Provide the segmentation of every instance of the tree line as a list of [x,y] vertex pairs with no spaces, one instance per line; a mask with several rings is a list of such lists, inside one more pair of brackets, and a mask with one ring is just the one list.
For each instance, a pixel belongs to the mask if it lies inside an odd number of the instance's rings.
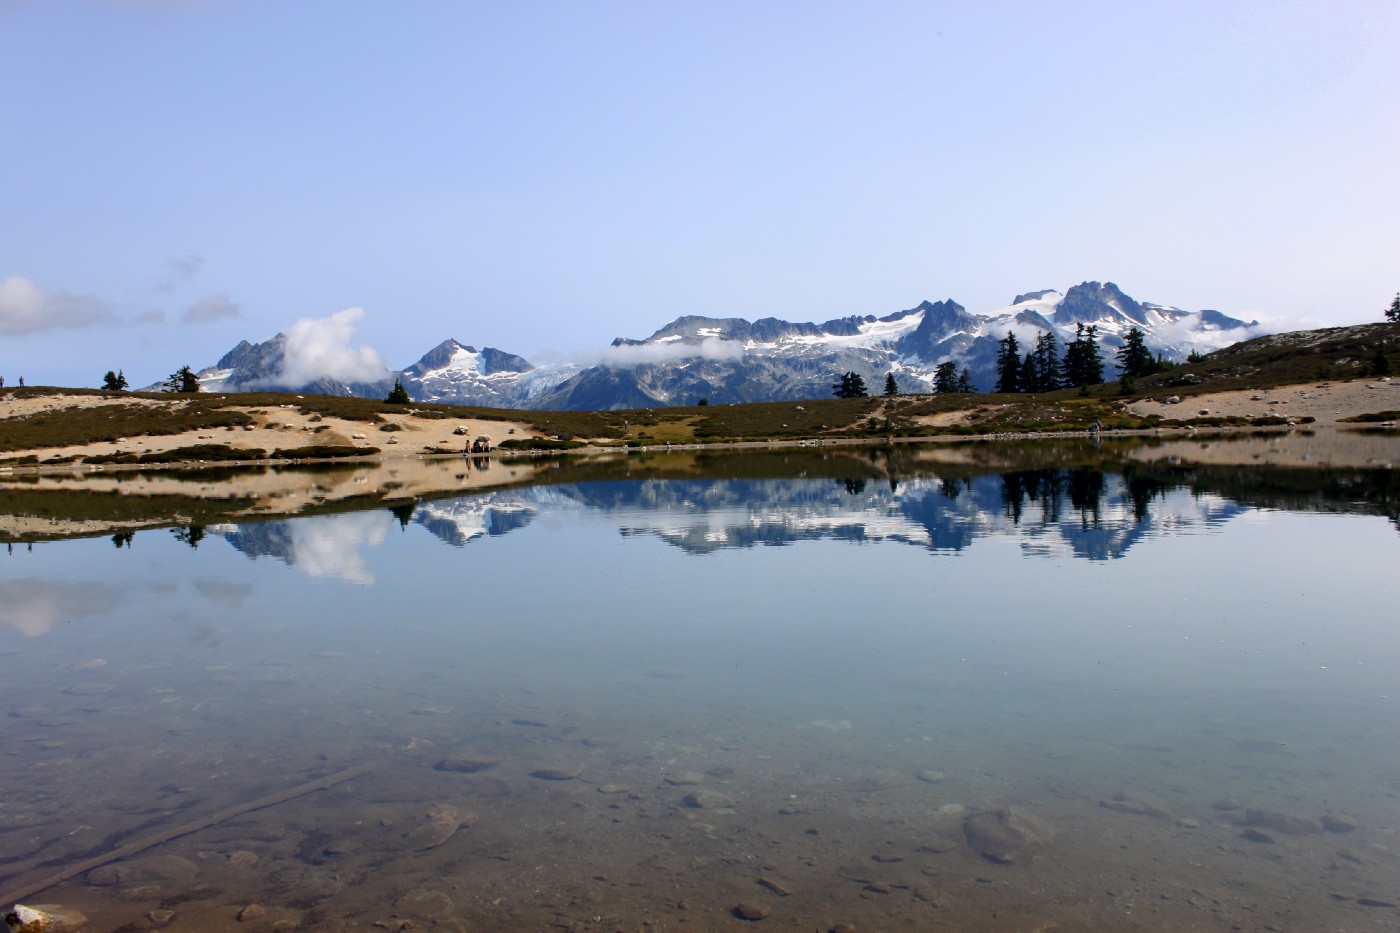
[[[1055,335],[1049,331],[1038,336],[1034,348],[1022,356],[1019,342],[1011,330],[1000,342],[996,364],[997,380],[995,391],[999,393],[1049,392],[1064,388],[1086,389],[1104,382],[1104,366],[1096,326],[1077,323],[1075,339],[1066,346],[1062,356]],[[1115,354],[1121,380],[1126,387],[1134,379],[1161,371],[1169,365],[1161,356],[1154,357],[1146,344],[1145,334],[1134,325],[1124,336],[1124,344]]]

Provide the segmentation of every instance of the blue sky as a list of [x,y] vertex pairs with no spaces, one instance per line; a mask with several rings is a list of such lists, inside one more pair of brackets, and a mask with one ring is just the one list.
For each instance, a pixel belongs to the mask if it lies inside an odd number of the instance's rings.
[[327,319],[334,339],[402,368],[447,336],[541,360],[599,348],[616,336],[643,337],[680,314],[822,320],[852,314],[888,314],[927,299],[953,298],[975,312],[1008,304],[1017,292],[1111,279],[1137,299],[1262,319],[1287,327],[1377,321],[1400,286],[1400,87],[1394,73],[1400,4],[1385,2],[1204,3],[424,2],[177,0],[0,0],[0,375],[37,384],[96,385],[107,368],[123,368],[135,385],[156,381],[184,363],[206,366],[241,339],[262,340],[305,319]]

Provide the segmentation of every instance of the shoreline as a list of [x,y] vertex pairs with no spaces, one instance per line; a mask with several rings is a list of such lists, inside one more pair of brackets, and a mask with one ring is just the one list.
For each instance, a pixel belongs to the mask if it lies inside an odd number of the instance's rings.
[[[952,443],[1093,437],[1093,430],[954,432],[945,429],[975,424],[971,416],[989,406],[984,404],[935,416],[944,433],[925,435],[839,435],[702,442],[679,440],[635,444],[636,438],[600,443],[598,438],[585,439],[582,446],[555,450],[500,450],[503,439],[544,439],[547,435],[523,421],[491,420],[477,416],[419,418],[413,410],[382,414],[378,423],[307,412],[291,404],[254,404],[225,406],[248,420],[240,427],[197,428],[168,434],[138,434],[111,440],[14,450],[0,456],[0,477],[61,474],[80,475],[178,469],[337,463],[353,464],[486,457],[494,461],[547,459],[566,454],[588,456],[632,452],[757,449]],[[1264,436],[1302,430],[1344,431],[1368,426],[1342,419],[1384,411],[1400,410],[1400,382],[1384,377],[1374,380],[1318,381],[1258,390],[1245,389],[1201,393],[1174,401],[1163,399],[1111,400],[1126,414],[1139,418],[1289,418],[1288,425],[1192,425],[1103,429],[1101,439],[1136,437],[1184,438],[1245,433]],[[187,404],[188,398],[155,399],[115,394],[36,394],[32,388],[22,397],[0,394],[0,419],[61,414],[108,405],[141,405],[155,410]],[[90,458],[157,454],[203,444],[268,453],[256,459],[197,459],[140,463],[90,463]],[[333,457],[276,457],[272,453],[310,445],[366,448],[365,454]],[[481,433],[491,437],[496,448],[485,454],[445,449]],[[39,462],[4,462],[35,457]],[[1017,404],[1010,398],[999,407]],[[62,463],[41,462],[62,457]]]

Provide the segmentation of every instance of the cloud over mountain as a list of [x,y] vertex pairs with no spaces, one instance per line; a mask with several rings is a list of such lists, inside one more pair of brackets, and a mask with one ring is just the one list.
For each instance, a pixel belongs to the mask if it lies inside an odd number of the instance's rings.
[[323,318],[302,318],[287,328],[279,378],[283,384],[298,385],[325,379],[348,383],[374,382],[389,376],[389,368],[378,353],[370,347],[351,345],[356,326],[365,316],[362,308],[349,308]]
[[736,361],[743,358],[745,350],[742,342],[713,337],[708,337],[697,343],[670,342],[662,343],[624,343],[611,346],[602,351],[596,359],[596,364],[614,368],[625,368],[697,358],[715,361]]

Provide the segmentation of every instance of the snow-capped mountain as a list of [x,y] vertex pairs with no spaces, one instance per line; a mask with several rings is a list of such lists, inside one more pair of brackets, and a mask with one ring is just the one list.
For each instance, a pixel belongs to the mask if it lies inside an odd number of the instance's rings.
[[256,345],[243,340],[213,365],[198,372],[201,390],[209,392],[240,392],[281,391],[349,397],[383,397],[393,388],[394,374],[386,372],[384,380],[349,383],[325,377],[305,381],[286,377],[287,338],[283,333]]
[[[894,373],[900,392],[931,392],[936,367],[947,360],[970,371],[975,386],[986,392],[993,387],[998,343],[1010,331],[1027,351],[1042,333],[1053,333],[1063,346],[1073,340],[1078,324],[1095,326],[1109,378],[1114,375],[1113,355],[1132,326],[1141,330],[1151,351],[1177,362],[1193,351],[1207,352],[1263,333],[1258,321],[1246,322],[1212,310],[1192,311],[1134,300],[1113,283],[1086,282],[1062,292],[1048,289],[1017,295],[1010,305],[974,314],[952,300],[928,302],[885,316],[852,316],[819,323],[681,316],[643,340],[617,338],[598,362],[533,365],[521,357],[491,348],[476,349],[453,340],[443,341],[414,364],[380,382],[350,385],[329,380],[277,387],[291,391],[383,397],[398,377],[414,400],[511,408],[560,409],[613,409],[695,404],[700,399],[721,403],[829,397],[833,380],[849,370],[861,374],[872,391],[880,389],[886,373]],[[281,335],[258,345],[242,343],[199,377],[209,391],[271,388],[284,366],[285,342]]]

